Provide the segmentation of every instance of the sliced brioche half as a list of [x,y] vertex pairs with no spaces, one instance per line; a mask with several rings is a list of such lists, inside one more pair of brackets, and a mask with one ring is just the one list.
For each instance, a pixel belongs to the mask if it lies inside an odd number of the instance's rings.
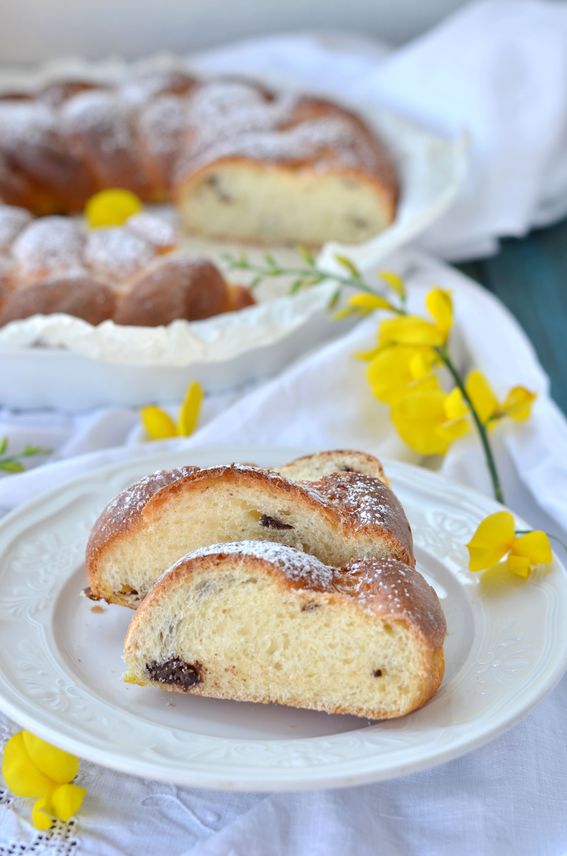
[[389,486],[390,482],[385,474],[381,463],[375,456],[358,451],[344,450],[328,450],[300,457],[280,467],[273,468],[273,471],[295,481],[302,480],[313,481],[333,473],[352,472],[364,474],[381,480]]
[[444,673],[443,643],[446,630],[445,618],[435,592],[417,571],[395,559],[364,559],[337,569],[293,548],[269,542],[248,541],[210,546],[185,556],[159,578],[133,618],[125,641],[124,657],[128,670],[125,681],[216,698],[279,704],[378,719],[402,716],[423,705],[436,692]]
[[[93,528],[87,550],[88,596],[136,607],[164,568],[188,552],[213,543],[246,539],[277,541],[303,550],[330,564],[341,565],[356,558],[390,556],[414,565],[411,531],[401,505],[391,490],[380,478],[351,470],[355,467],[382,473],[380,464],[369,455],[336,452],[298,460],[277,472],[246,465],[229,465],[202,469],[191,467],[153,474],[127,488],[106,507]],[[303,478],[297,481],[282,475],[286,470]],[[308,474],[314,475],[316,480],[306,480]]]

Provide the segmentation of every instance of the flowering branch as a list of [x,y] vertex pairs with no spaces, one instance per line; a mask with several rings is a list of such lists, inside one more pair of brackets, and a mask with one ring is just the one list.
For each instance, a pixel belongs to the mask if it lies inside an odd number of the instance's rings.
[[[389,288],[390,294],[371,288],[364,280],[355,264],[343,256],[336,257],[345,274],[332,274],[318,268],[314,257],[308,250],[300,249],[307,267],[286,267],[278,265],[270,255],[264,257],[265,265],[251,264],[244,254],[228,262],[234,269],[254,272],[253,286],[271,277],[294,276],[291,293],[329,280],[338,283],[330,305],[338,303],[344,288],[356,289],[335,317],[339,318],[354,314],[367,315],[377,311],[387,311],[392,316],[380,322],[377,333],[377,346],[358,357],[368,362],[367,379],[376,398],[389,405],[393,423],[403,440],[413,449],[423,455],[444,454],[453,442],[468,432],[470,416],[481,443],[494,495],[499,502],[504,503],[504,496],[488,432],[502,419],[507,417],[519,422],[528,418],[536,394],[520,386],[513,387],[502,402],[498,399],[486,377],[475,368],[464,378],[453,362],[448,346],[449,337],[453,324],[453,302],[450,292],[435,287],[427,294],[425,302],[429,317],[410,315],[406,306],[407,293],[404,281],[395,273],[383,272],[379,275]],[[527,577],[534,567],[551,563],[552,556],[547,532],[516,529],[513,515],[508,511],[499,511],[483,519],[467,545],[470,571],[483,571],[492,567],[503,568],[520,577]],[[455,386],[449,393],[443,389],[435,372],[437,365],[445,366]]]
[[266,280],[285,277],[293,280],[289,290],[291,295],[295,294],[302,290],[328,282],[334,282],[337,287],[330,300],[329,307],[334,308],[342,295],[343,288],[352,288],[373,295],[377,292],[367,285],[357,267],[346,257],[338,256],[337,259],[347,273],[333,273],[317,267],[315,258],[308,248],[300,246],[296,249],[305,261],[305,266],[300,267],[292,266],[283,266],[277,263],[271,254],[267,253],[263,255],[264,264],[254,263],[243,253],[236,257],[226,253],[223,258],[231,270],[244,271],[255,274],[247,286],[252,289],[256,288]]
[[[231,268],[255,273],[251,286],[253,287],[270,278],[287,276],[295,278],[290,293],[328,281],[338,282],[338,288],[331,300],[331,305],[336,305],[344,288],[356,289],[359,293],[350,298],[348,307],[338,312],[338,318],[355,313],[363,315],[378,310],[386,310],[395,315],[410,318],[406,306],[406,288],[400,277],[390,272],[381,273],[381,277],[397,295],[399,303],[395,304],[386,294],[370,287],[365,281],[360,271],[351,260],[343,256],[337,256],[337,261],[346,270],[345,274],[333,274],[317,267],[315,257],[306,248],[298,248],[306,263],[306,268],[280,266],[270,254],[264,255],[264,265],[251,263],[244,253],[237,258],[225,257]],[[406,347],[421,348],[425,345],[429,345],[438,358],[447,368],[471,415],[481,442],[495,497],[499,502],[504,503],[504,497],[493,452],[488,435],[488,431],[479,414],[464,381],[452,360],[444,341],[440,338],[439,345],[434,342],[392,342],[391,344],[402,344]],[[381,400],[388,400],[378,395]]]
[[24,471],[25,467],[22,459],[33,456],[49,454],[51,450],[40,447],[30,445],[26,446],[18,453],[10,455],[5,454],[8,448],[9,441],[7,437],[0,439],[0,471],[8,473],[19,473]]
[[[245,255],[226,259],[231,268],[254,273],[253,287],[267,279],[286,276],[294,278],[290,293],[328,281],[338,284],[329,305],[336,306],[345,289],[356,290],[334,317],[339,318],[355,314],[362,316],[385,310],[391,317],[381,320],[378,327],[376,347],[358,356],[368,362],[367,379],[376,398],[390,406],[391,418],[400,436],[411,448],[423,455],[444,454],[453,442],[468,432],[471,418],[481,443],[495,498],[504,504],[504,496],[488,432],[504,417],[521,422],[529,417],[535,394],[521,386],[513,387],[501,403],[486,378],[479,370],[473,370],[464,378],[453,362],[448,349],[449,336],[453,325],[453,305],[451,293],[436,287],[428,293],[425,300],[429,318],[408,313],[406,285],[396,273],[382,272],[378,275],[390,291],[378,291],[367,284],[355,264],[345,256],[336,258],[346,273],[332,274],[317,267],[316,260],[308,250],[299,248],[307,267],[287,267],[279,264],[269,255],[264,256],[264,265],[251,263]],[[483,571],[492,567],[503,568],[520,577],[528,577],[533,567],[553,561],[548,534],[542,531],[516,530],[513,515],[506,510],[487,516],[479,525],[468,544],[470,571]],[[450,393],[443,389],[434,370],[440,364],[446,368],[454,384]]]

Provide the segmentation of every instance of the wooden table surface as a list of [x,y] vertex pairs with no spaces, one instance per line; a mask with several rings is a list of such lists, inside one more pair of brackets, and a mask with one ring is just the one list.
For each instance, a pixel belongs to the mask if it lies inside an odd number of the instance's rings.
[[459,268],[497,295],[515,316],[534,345],[540,360],[551,381],[552,396],[567,415],[567,219],[555,225],[535,231],[523,239],[507,239],[502,242],[500,252],[491,258],[460,264]]

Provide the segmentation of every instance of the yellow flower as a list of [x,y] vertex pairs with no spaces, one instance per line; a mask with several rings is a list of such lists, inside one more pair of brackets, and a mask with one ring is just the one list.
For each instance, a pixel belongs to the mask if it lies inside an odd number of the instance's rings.
[[393,310],[394,308],[390,302],[383,296],[376,294],[372,294],[365,292],[358,292],[348,298],[345,307],[337,312],[334,317],[338,320],[356,314],[363,316],[368,315],[377,310]]
[[433,352],[402,346],[396,346],[379,349],[372,358],[366,370],[366,376],[373,393],[378,400],[386,403],[392,404],[411,389],[436,389],[440,386],[438,380],[433,372],[434,356]]
[[450,292],[442,289],[437,288],[431,290],[426,297],[426,307],[433,320],[431,321],[416,315],[402,315],[382,321],[379,327],[378,338],[379,345],[401,344],[417,347],[440,347],[446,343],[453,323],[453,306]]
[[480,571],[495,564],[509,552],[514,538],[514,519],[512,513],[505,511],[501,511],[490,515],[481,522],[467,546],[470,558],[469,567],[470,571]]
[[79,760],[74,756],[55,747],[25,730],[12,736],[5,745],[2,766],[2,772],[6,785],[15,795],[36,799],[32,812],[32,822],[37,829],[44,830],[49,828],[54,817],[66,821],[78,811],[82,804],[86,793],[86,789],[71,783],[79,771]]
[[380,271],[377,276],[382,279],[402,300],[405,300],[406,294],[406,288],[404,280],[396,273],[389,271]]
[[437,328],[443,337],[443,341],[446,341],[453,325],[453,305],[451,292],[440,288],[434,288],[426,296],[425,302],[428,310],[435,322]]
[[469,569],[474,572],[486,570],[492,567],[504,559],[502,566],[518,576],[527,577],[535,565],[548,564],[552,561],[552,553],[548,535],[542,531],[531,531],[517,536],[515,530],[514,516],[509,511],[500,511],[490,515],[481,522],[467,546],[469,553]]
[[524,421],[529,417],[536,394],[521,386],[513,387],[507,394],[503,402],[500,402],[485,375],[479,370],[475,369],[468,374],[466,381],[466,390],[472,401],[482,423],[492,427],[496,421],[508,417],[518,422]]
[[203,389],[197,382],[192,382],[187,389],[179,411],[177,425],[177,433],[181,436],[189,436],[194,432],[197,426],[204,396]]
[[153,440],[162,440],[180,436],[190,436],[195,430],[198,423],[204,394],[201,385],[196,382],[191,382],[187,389],[178,414],[177,422],[163,409],[155,405],[149,405],[140,409],[140,417],[148,437]]
[[514,386],[507,394],[502,405],[502,410],[504,414],[517,422],[522,422],[527,420],[531,414],[532,405],[537,397],[535,393],[522,386]]
[[401,438],[415,451],[423,455],[444,454],[454,441],[468,432],[467,408],[458,389],[455,389],[448,395],[439,387],[435,389],[419,389],[403,395],[394,403],[391,413],[393,422]]
[[103,227],[120,226],[133,215],[141,211],[143,207],[141,200],[132,192],[118,188],[114,188],[101,191],[91,196],[87,203],[85,209],[85,215],[88,225],[92,229]]
[[378,341],[380,346],[397,345],[406,345],[414,347],[434,347],[442,345],[444,341],[442,334],[435,325],[420,316],[408,315],[400,315],[395,317],[382,320],[379,326]]

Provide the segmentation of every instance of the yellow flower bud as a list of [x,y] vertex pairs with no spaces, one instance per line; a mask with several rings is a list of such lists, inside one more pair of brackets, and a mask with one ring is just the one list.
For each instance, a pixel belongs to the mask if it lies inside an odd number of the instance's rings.
[[116,188],[103,190],[93,195],[86,204],[85,215],[88,225],[92,229],[96,228],[121,226],[132,216],[140,212],[143,206],[139,198],[133,193],[125,189]]
[[179,412],[177,427],[177,433],[181,436],[189,436],[194,432],[197,426],[201,410],[204,395],[203,389],[199,383],[193,382],[188,387]]
[[428,293],[425,300],[427,309],[434,320],[437,328],[442,336],[444,342],[446,341],[453,325],[453,305],[451,292],[440,288],[435,288]]
[[403,279],[396,273],[389,271],[379,271],[378,276],[404,301],[406,294],[406,287]]
[[149,405],[140,409],[140,417],[148,437],[153,440],[159,440],[168,439],[177,436],[177,430],[175,422],[167,412],[160,408],[154,405]]

